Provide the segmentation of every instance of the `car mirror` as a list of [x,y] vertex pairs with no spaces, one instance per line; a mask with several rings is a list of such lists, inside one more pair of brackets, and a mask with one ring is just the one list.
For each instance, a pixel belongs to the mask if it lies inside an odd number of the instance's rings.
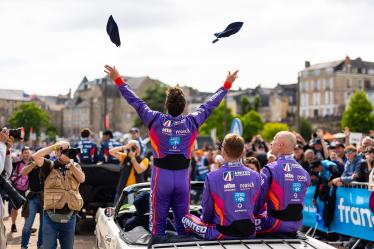
[[110,218],[113,217],[114,213],[114,208],[112,207],[107,207],[104,212],[106,217]]

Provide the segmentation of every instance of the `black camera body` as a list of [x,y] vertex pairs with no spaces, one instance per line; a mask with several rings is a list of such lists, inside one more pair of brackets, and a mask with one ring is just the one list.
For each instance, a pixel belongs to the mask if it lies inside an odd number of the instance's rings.
[[8,132],[9,132],[9,136],[13,137],[14,139],[23,140],[23,128],[18,128],[16,129],[9,129]]
[[10,181],[5,179],[3,175],[0,175],[0,189],[3,189],[7,195],[10,201],[15,209],[19,209],[26,201],[26,199],[20,194],[18,192],[12,185]]
[[61,151],[61,153],[67,156],[71,159],[76,159],[77,155],[81,154],[80,153],[80,149],[78,148],[68,148],[70,149],[65,149]]

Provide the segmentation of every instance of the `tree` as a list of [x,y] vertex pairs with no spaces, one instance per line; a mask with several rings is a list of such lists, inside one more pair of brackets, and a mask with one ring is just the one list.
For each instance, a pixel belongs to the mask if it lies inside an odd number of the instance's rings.
[[9,119],[9,123],[13,128],[24,127],[25,133],[25,137],[26,141],[29,137],[30,128],[33,128],[33,132],[39,136],[42,129],[47,128],[50,124],[50,118],[48,114],[43,110],[39,107],[34,104],[35,103],[29,102],[31,103],[26,103],[19,106],[16,111],[12,113],[11,117]]
[[252,106],[250,100],[248,97],[248,96],[243,95],[240,100],[240,111],[241,115],[245,115],[248,112],[254,108]]
[[263,125],[264,125],[260,114],[253,110],[251,110],[244,115],[239,117],[242,123],[243,129],[243,136],[245,140],[248,140],[255,135],[259,134],[259,132],[263,129]]
[[362,91],[356,91],[352,96],[349,101],[348,105],[342,117],[342,128],[349,127],[352,132],[356,132],[367,133],[374,128],[374,120],[373,107],[371,103],[368,99],[366,93]]
[[[202,135],[210,135],[211,130],[215,128],[216,128],[216,132],[217,136],[222,141],[225,134],[223,132],[224,114],[224,101],[222,101],[219,106],[215,109],[209,117],[203,124],[199,129],[199,133]],[[230,125],[230,124],[234,118],[233,114],[232,113],[231,108],[227,108],[227,124]]]
[[[164,112],[164,107],[166,95],[166,92],[168,88],[168,86],[163,83],[159,81],[155,81],[157,82],[152,86],[146,89],[144,98],[143,99],[151,109],[157,111]],[[138,127],[142,125],[143,124],[139,117],[138,116],[134,122],[134,125]]]
[[262,134],[263,138],[267,141],[271,141],[278,132],[283,131],[288,131],[289,129],[287,124],[281,123],[266,123],[262,132]]
[[298,131],[303,138],[307,141],[309,141],[310,140],[313,129],[312,130],[312,125],[309,120],[303,117],[301,117],[300,120],[298,127]]
[[259,95],[256,95],[254,102],[254,110],[257,112],[261,104],[261,99]]

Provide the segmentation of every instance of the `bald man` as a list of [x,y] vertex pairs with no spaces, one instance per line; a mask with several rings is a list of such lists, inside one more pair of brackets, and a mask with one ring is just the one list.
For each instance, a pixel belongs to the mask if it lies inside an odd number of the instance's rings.
[[278,159],[274,162],[266,165],[261,172],[262,181],[261,194],[258,200],[256,214],[257,214],[256,227],[257,234],[272,233],[283,233],[291,235],[295,235],[302,224],[302,213],[304,200],[307,188],[310,184],[310,176],[296,160],[292,156],[296,143],[296,138],[294,134],[290,132],[283,131],[276,134],[272,143],[272,152]]

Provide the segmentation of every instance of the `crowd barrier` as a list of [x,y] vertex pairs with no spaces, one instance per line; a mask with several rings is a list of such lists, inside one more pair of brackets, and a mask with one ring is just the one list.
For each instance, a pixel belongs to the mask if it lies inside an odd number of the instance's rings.
[[322,217],[322,214],[324,203],[318,200],[317,203],[317,207],[313,205],[312,201],[316,186],[312,186],[308,188],[306,195],[303,212],[303,226],[312,227],[324,232],[333,232],[354,237],[371,241],[374,241],[374,214],[369,207],[369,197],[371,192],[367,190],[367,183],[354,183],[337,188],[336,195],[336,205],[333,220],[329,231],[324,225]]

